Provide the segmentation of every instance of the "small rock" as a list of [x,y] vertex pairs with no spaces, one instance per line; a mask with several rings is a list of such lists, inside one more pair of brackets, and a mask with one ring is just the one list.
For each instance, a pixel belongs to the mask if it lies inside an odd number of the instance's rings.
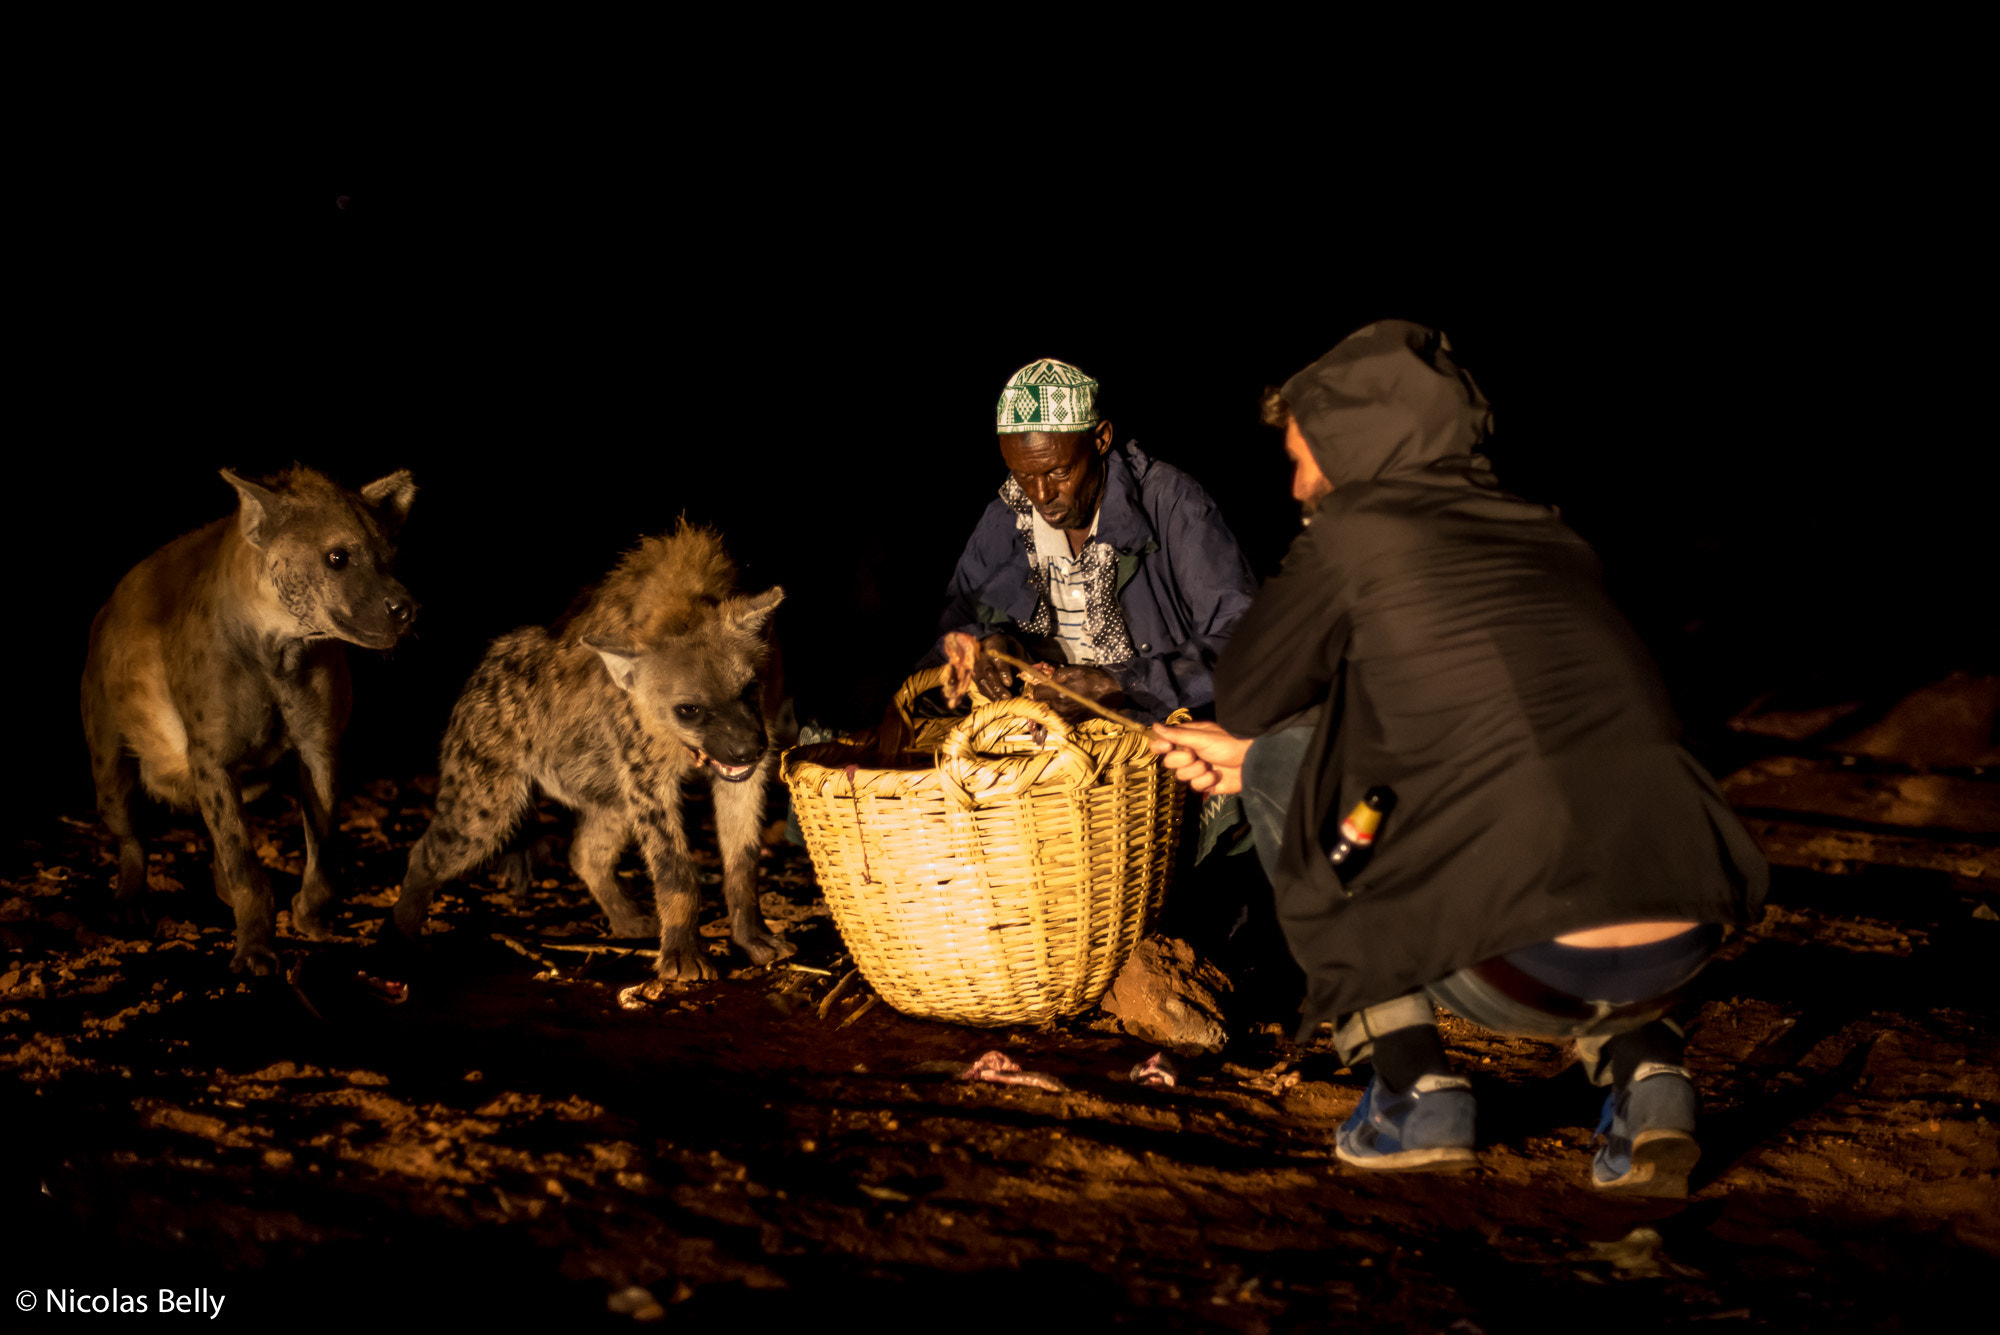
[[912,1199],[908,1194],[894,1189],[865,1183],[858,1183],[858,1190],[874,1199],[890,1202],[907,1203]]
[[618,1005],[624,1010],[647,1010],[657,1005],[665,999],[667,992],[666,985],[656,978],[621,990],[617,995]]
[[607,1309],[614,1314],[628,1316],[637,1321],[650,1321],[665,1318],[665,1309],[648,1289],[634,1284],[607,1297]]
[[1168,1048],[1183,1051],[1209,1051],[1221,1048],[1227,1038],[1217,997],[1230,991],[1229,980],[1211,964],[1199,958],[1187,942],[1155,935],[1142,940],[1101,1003],[1102,1009],[1118,1020],[1127,1033]]
[[1996,912],[1991,905],[1982,903],[1973,910],[1972,918],[1991,921],[2000,919],[2000,912]]

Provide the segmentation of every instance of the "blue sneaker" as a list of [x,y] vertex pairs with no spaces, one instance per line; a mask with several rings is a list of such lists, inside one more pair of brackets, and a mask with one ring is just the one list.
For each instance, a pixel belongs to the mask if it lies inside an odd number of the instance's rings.
[[1381,1170],[1459,1170],[1475,1165],[1474,1142],[1475,1101],[1468,1081],[1460,1077],[1434,1074],[1421,1077],[1407,1093],[1393,1094],[1377,1075],[1371,1082],[1359,1105],[1335,1135],[1335,1153],[1341,1161],[1363,1168]]
[[1688,1194],[1688,1178],[1701,1153],[1694,1135],[1697,1095],[1687,1070],[1654,1062],[1640,1064],[1628,1086],[1607,1096],[1597,1134],[1605,1140],[1593,1158],[1592,1181],[1595,1188],[1621,1195],[1682,1198]]

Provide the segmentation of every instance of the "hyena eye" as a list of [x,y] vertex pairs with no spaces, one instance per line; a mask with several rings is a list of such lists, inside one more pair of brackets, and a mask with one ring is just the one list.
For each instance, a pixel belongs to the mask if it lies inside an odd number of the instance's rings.
[[674,709],[676,717],[685,722],[693,722],[701,716],[702,712],[699,706],[688,704],[676,705]]
[[333,548],[325,554],[327,563],[333,570],[341,570],[347,566],[349,559],[349,552],[343,548]]

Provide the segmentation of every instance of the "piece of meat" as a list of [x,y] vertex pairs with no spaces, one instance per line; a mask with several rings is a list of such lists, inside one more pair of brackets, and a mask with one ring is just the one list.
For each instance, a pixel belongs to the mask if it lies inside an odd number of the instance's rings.
[[985,1082],[1032,1086],[1052,1092],[1065,1092],[1067,1087],[1058,1079],[1047,1074],[1025,1071],[1002,1051],[992,1050],[983,1054],[966,1068],[958,1079],[970,1082]]
[[[1113,711],[1125,706],[1128,700],[1116,679],[1100,668],[1078,665],[1052,666],[1038,663],[1038,669],[1052,677],[1056,683]],[[1046,703],[1066,722],[1074,724],[1099,716],[1047,686],[1030,681],[1025,692],[1027,698]]]
[[943,646],[947,658],[945,679],[942,685],[947,703],[955,709],[974,684],[989,701],[1011,698],[1015,695],[1015,674],[1011,668],[990,656],[989,651],[997,651],[1020,659],[1026,652],[1014,638],[1003,633],[977,639],[965,632],[951,632],[944,637]]
[[971,635],[961,632],[950,632],[944,638],[943,646],[947,661],[943,687],[947,703],[954,708],[965,698],[973,678],[978,655],[978,643]]
[[372,975],[364,971],[357,971],[355,977],[357,983],[371,999],[389,1005],[400,1005],[408,1000],[408,987],[404,982]]

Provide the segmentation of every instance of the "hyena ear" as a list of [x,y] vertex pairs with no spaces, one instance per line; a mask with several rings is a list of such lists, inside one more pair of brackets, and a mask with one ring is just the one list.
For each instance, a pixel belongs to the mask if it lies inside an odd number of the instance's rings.
[[417,489],[411,473],[407,469],[396,471],[362,487],[359,493],[374,513],[377,521],[386,536],[393,536],[400,528],[407,517]]
[[639,652],[628,647],[587,639],[585,645],[597,653],[603,661],[614,683],[622,690],[630,692],[633,688],[637,667],[641,656]]
[[782,586],[775,586],[763,593],[749,597],[731,600],[723,606],[723,615],[733,628],[755,635],[763,634],[776,608],[785,596]]
[[265,545],[269,530],[275,523],[279,497],[277,493],[241,478],[228,469],[221,469],[220,474],[239,494],[238,522],[243,536],[252,546],[261,550]]

